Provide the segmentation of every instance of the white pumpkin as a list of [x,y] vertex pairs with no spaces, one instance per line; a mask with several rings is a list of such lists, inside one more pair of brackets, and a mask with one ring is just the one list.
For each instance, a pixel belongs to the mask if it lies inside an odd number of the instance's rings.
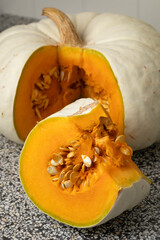
[[[121,15],[106,13],[102,14],[90,13],[82,13],[74,15],[69,15],[80,37],[85,44],[84,48],[90,48],[102,53],[109,62],[113,72],[117,79],[123,99],[125,114],[125,134],[127,139],[127,143],[134,149],[140,149],[148,146],[155,142],[160,140],[160,110],[159,112],[160,103],[160,34],[151,26],[134,18]],[[15,96],[19,79],[23,68],[28,59],[33,52],[42,46],[59,44],[59,34],[56,26],[49,18],[38,22],[27,25],[17,26],[8,29],[0,34],[0,95],[2,100],[0,103],[0,132],[9,138],[15,141],[20,142],[14,127],[13,110]]]

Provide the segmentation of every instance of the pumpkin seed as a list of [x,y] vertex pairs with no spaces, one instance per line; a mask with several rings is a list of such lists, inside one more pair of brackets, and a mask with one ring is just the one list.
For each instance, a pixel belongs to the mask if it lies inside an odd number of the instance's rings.
[[42,119],[42,117],[39,110],[38,111],[38,107],[33,108],[35,109],[35,112],[37,116],[41,119]]
[[57,182],[58,181],[58,177],[56,177],[52,179],[53,182]]
[[51,87],[47,84],[43,83],[44,89],[49,89]]
[[67,81],[68,83],[70,80],[71,76],[71,72],[68,72]]
[[93,160],[93,162],[97,162],[98,159],[96,155]]
[[90,181],[88,177],[86,181],[86,182],[89,187],[90,185]]
[[62,189],[65,189],[64,181],[62,181],[61,185]]
[[80,163],[76,164],[73,168],[73,171],[77,171],[77,172],[81,169],[82,163]]
[[46,109],[48,107],[49,103],[49,99],[47,98],[44,103],[43,109]]
[[66,180],[68,181],[64,181],[63,184],[65,188],[68,188],[73,186],[73,182],[72,184],[71,180]]
[[76,183],[76,184],[79,188],[83,180],[80,178],[79,177]]
[[131,154],[130,150],[126,147],[125,146],[121,146],[120,150],[124,155],[128,156],[132,155]]
[[51,164],[55,166],[62,165],[63,163],[63,157],[59,154],[55,153],[52,155]]
[[67,158],[65,159],[66,165],[71,165],[72,164],[72,160],[69,158]]
[[123,135],[119,135],[115,140],[115,142],[125,142],[125,136]]
[[82,167],[81,171],[83,172],[81,173],[84,173],[86,169],[85,165],[83,163]]
[[44,90],[44,85],[43,87],[42,82],[37,82],[36,85],[40,90]]
[[77,148],[81,146],[79,145],[81,144],[77,143],[72,146],[75,148]]
[[35,88],[34,90],[33,88],[31,99],[33,101],[37,98],[39,94],[39,90]]
[[[57,67],[56,66],[54,67],[49,71],[49,75],[51,76],[57,71]],[[57,76],[58,78],[58,75]]]
[[101,100],[101,104],[104,106],[105,104],[105,106],[109,106],[109,102],[105,100]]
[[77,143],[77,141],[75,140],[70,142],[71,145]]
[[83,162],[86,167],[91,167],[92,162],[90,158],[86,155],[81,155]]
[[107,111],[109,111],[109,105],[102,103],[104,104],[102,104],[104,109]]
[[[34,109],[36,115],[41,119],[42,119],[42,117],[40,113],[39,109],[43,109],[41,108],[46,109],[48,107],[49,101],[49,97],[48,99],[46,94],[43,94],[39,91],[41,90],[39,90],[35,88],[36,89],[33,89],[31,98],[32,100],[32,106]],[[38,84],[39,87],[43,85],[42,82],[40,83],[35,83]]]
[[108,97],[106,96],[102,96],[100,100],[101,103],[104,103],[109,105]]
[[45,88],[43,89],[47,88],[45,89],[49,88],[49,84],[48,84],[44,82],[44,77],[43,80],[40,81],[40,84]]
[[53,166],[49,166],[47,169],[48,173],[51,175],[56,175],[58,173],[55,167]]
[[69,147],[67,148],[71,151],[75,151],[75,148],[71,147]]
[[70,170],[66,172],[64,176],[64,180],[68,180],[70,177],[71,172],[72,174],[72,170]]
[[64,151],[65,152],[59,152],[60,155],[64,156],[68,153]]
[[70,165],[66,167],[66,172],[73,169],[73,165]]
[[66,170],[62,170],[59,176],[59,181],[61,182],[62,181],[64,177],[66,172],[64,171]]
[[87,184],[87,181],[85,179],[83,182],[83,186],[84,188]]
[[60,150],[67,152],[69,152],[69,149],[65,147],[59,147]]
[[98,147],[94,147],[95,151],[95,154],[96,152],[99,156],[100,154],[100,149]]
[[79,176],[79,173],[77,172],[72,171],[72,173],[70,175],[70,179],[73,184],[76,182]]
[[67,154],[67,158],[73,158],[75,154],[74,152],[71,152]]
[[43,100],[38,103],[40,104],[37,104],[38,109],[39,109],[43,108],[44,104],[44,101]]
[[55,78],[58,79],[59,73],[60,72],[56,71],[54,73]]
[[47,98],[47,95],[45,94],[42,95],[40,92],[39,100],[42,100]]
[[50,78],[50,74],[49,76],[48,74],[44,76],[44,81],[45,83],[50,85],[52,81],[51,76]]

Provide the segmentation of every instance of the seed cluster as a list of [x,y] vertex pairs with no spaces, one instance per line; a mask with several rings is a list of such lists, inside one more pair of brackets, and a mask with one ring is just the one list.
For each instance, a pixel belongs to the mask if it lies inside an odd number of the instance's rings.
[[68,102],[68,99],[67,99],[70,95],[70,91],[66,91],[66,88],[70,88],[73,92],[75,88],[80,90],[76,93],[83,96],[83,94],[86,96],[92,94],[92,97],[98,100],[103,106],[107,113],[108,111],[109,113],[109,104],[107,94],[102,90],[97,94],[93,88],[88,85],[87,84],[87,80],[91,77],[86,74],[84,70],[75,66],[73,66],[71,70],[67,67],[63,66],[54,66],[51,70],[46,73],[41,74],[38,79],[36,83],[34,85],[31,95],[32,109],[33,109],[36,116],[41,120],[42,118],[42,114],[51,104],[51,100],[52,100],[50,95],[51,91],[47,91],[54,86],[54,81],[56,81],[60,84],[59,87],[60,90],[63,95],[63,103]]
[[102,105],[107,112],[109,113],[109,103],[108,98],[105,94],[104,96],[101,96],[98,100]]
[[[48,173],[54,178],[52,178],[53,182],[58,182],[62,189],[73,188],[75,184],[78,187],[78,189],[83,182],[83,186],[88,185],[88,187],[90,183],[89,178],[87,178],[88,169],[94,166],[93,165],[92,161],[88,156],[84,155],[81,156],[82,161],[77,163],[74,163],[74,157],[75,157],[80,146],[80,141],[78,140],[73,140],[75,141],[71,141],[69,145],[64,147],[59,148],[60,152],[56,154],[56,153],[52,154],[52,158],[50,160],[49,165],[47,169]],[[86,139],[88,137],[85,135],[81,136]]]
[[[87,139],[89,135],[85,134],[82,134],[81,138],[78,140],[71,141],[69,145],[65,146],[61,146],[59,149],[59,153],[53,153],[48,166],[47,171],[52,177],[53,182],[57,182],[62,189],[69,189],[67,188],[73,189],[75,186],[78,191],[82,185],[82,187],[86,186],[90,186],[93,179],[95,180],[97,176],[96,171],[97,164],[101,163],[106,164],[113,164],[120,167],[125,166],[126,162],[126,159],[132,155],[130,148],[125,144],[125,135],[120,135],[117,137],[115,137],[115,127],[113,123],[109,119],[104,117],[100,117],[100,121],[99,125],[92,129],[92,132],[89,131],[90,136],[91,138],[93,134],[92,148],[93,154],[91,158],[85,154],[81,154],[78,150],[80,147],[83,141]],[[115,157],[113,151],[110,157],[110,149],[107,145],[109,139],[110,142],[114,144],[113,149],[117,149],[115,151]],[[77,157],[79,153],[81,157],[81,162],[76,162]]]
[[[77,67],[78,66],[73,66],[71,70],[66,67],[62,66],[54,66],[51,70],[46,73],[41,74],[38,79],[36,83],[34,85],[31,96],[32,107],[36,116],[40,119],[42,119],[42,113],[50,104],[51,100],[49,96],[48,91],[51,87],[54,79],[55,80],[56,80],[60,85],[61,90],[63,86],[64,81],[71,90],[79,88],[81,93],[81,95],[83,95],[83,88],[84,88],[86,92],[88,88],[91,89],[89,88],[91,87],[87,85],[87,79],[89,79],[89,77],[85,72],[84,70]],[[106,111],[109,112],[109,105],[108,98],[106,94],[103,90],[97,95],[94,91],[94,89],[92,89],[93,93],[92,92],[93,97],[99,101],[103,106]],[[91,90],[88,90],[89,92],[84,93],[84,95],[88,95],[89,97],[90,91]],[[71,76],[72,78],[73,81],[71,81]],[[85,81],[82,80],[85,79]]]
[[47,90],[50,89],[50,88],[54,78],[55,79],[59,82],[65,81],[69,82],[71,77],[71,72],[65,69],[61,69],[56,66],[49,71],[49,72],[45,74],[41,74],[37,81],[34,85],[34,87],[32,91],[31,99],[32,103],[32,107],[34,110],[36,117],[37,115],[39,119],[43,119],[42,118],[40,111],[44,110],[48,107],[50,100],[48,96],[47,95]]

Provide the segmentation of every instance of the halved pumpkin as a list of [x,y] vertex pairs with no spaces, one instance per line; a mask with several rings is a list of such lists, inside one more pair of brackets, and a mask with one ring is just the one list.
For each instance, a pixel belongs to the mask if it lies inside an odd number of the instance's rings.
[[26,192],[35,205],[45,213],[58,220],[69,225],[79,227],[91,227],[105,222],[121,213],[125,210],[134,206],[148,194],[150,186],[149,181],[141,172],[131,159],[132,153],[132,149],[126,144],[124,135],[119,135],[119,131],[101,104],[97,103],[90,99],[80,99],[64,108],[59,112],[42,121],[36,125],[28,136],[23,148],[20,159],[20,177],[24,188]]

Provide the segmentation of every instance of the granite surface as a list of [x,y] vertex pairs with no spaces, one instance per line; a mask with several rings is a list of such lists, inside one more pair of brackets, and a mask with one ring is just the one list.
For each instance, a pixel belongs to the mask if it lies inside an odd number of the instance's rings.
[[[0,218],[0,239],[8,240],[9,239],[30,239],[37,240],[41,239],[50,240],[54,239],[77,240],[103,239],[106,240],[115,239],[130,240],[145,239],[149,240],[160,239],[160,160],[160,144],[155,144],[148,148],[140,151],[136,151],[133,156],[133,159],[139,167],[152,181],[150,195],[144,200],[130,211],[125,212],[116,218],[98,227],[87,229],[80,229],[67,226],[54,220],[37,209],[28,198],[23,189],[19,177],[18,169],[19,167],[19,157],[22,146],[12,142],[0,134]],[[13,25],[32,22],[34,20],[21,17],[6,15],[0,15],[0,31],[1,31]]]

